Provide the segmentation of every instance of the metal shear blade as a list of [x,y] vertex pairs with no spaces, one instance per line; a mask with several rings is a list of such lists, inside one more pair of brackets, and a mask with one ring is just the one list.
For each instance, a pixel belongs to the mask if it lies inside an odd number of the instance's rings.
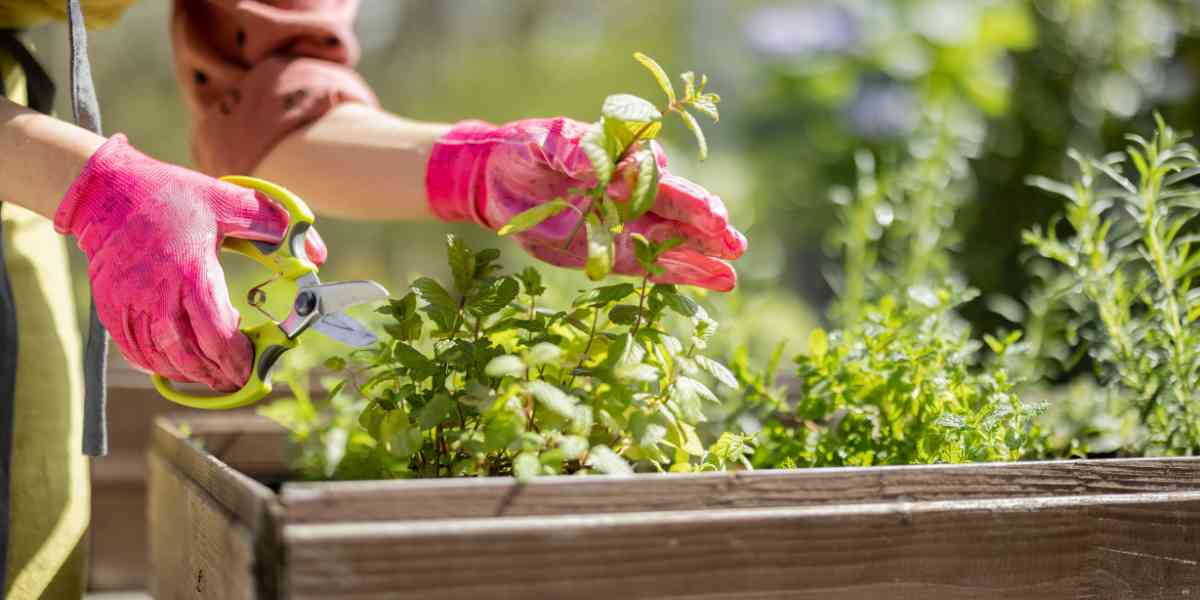
[[377,342],[377,337],[356,320],[342,312],[352,306],[383,300],[389,296],[387,290],[374,281],[346,281],[323,284],[301,285],[292,312],[279,326],[289,338],[294,338],[310,327],[333,339],[354,347],[365,347]]

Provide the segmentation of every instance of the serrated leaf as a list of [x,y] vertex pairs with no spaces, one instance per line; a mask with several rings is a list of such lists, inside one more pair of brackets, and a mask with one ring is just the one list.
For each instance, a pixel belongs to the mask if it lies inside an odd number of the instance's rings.
[[485,373],[491,377],[503,377],[507,376],[516,377],[523,377],[526,371],[525,363],[518,357],[513,355],[502,355],[491,359],[485,368]]
[[586,225],[588,254],[585,265],[585,272],[589,279],[595,281],[602,280],[611,272],[614,261],[614,242],[612,232],[605,226],[594,223],[589,220]]
[[518,276],[527,295],[535,296],[539,296],[547,290],[542,284],[542,278],[541,274],[535,267],[529,266],[524,269]]
[[426,304],[422,309],[437,326],[443,331],[449,331],[454,326],[457,319],[458,308],[457,304],[445,289],[437,282],[427,277],[422,277],[413,282],[412,289]]
[[421,409],[419,417],[419,423],[421,428],[427,430],[436,426],[446,419],[451,409],[452,402],[450,397],[444,393],[440,393],[434,395],[430,402]]
[[692,299],[684,295],[656,286],[657,293],[658,291],[666,307],[680,315],[688,318],[695,317],[700,311],[700,306]]
[[388,323],[384,325],[385,331],[395,339],[401,341],[411,341],[420,338],[423,323],[420,317],[415,314],[407,316],[404,320],[394,323]]
[[592,166],[594,174],[597,180],[597,186],[604,188],[610,183],[613,175],[615,154],[611,154],[609,149],[616,145],[610,142],[609,135],[604,126],[603,122],[596,122],[589,128],[580,141],[580,147],[588,158]]
[[634,324],[641,310],[637,305],[620,304],[613,307],[609,312],[608,317],[610,322],[620,325],[630,326]]
[[695,357],[695,361],[701,368],[712,376],[720,383],[732,389],[738,389],[739,385],[737,380],[732,371],[719,361],[700,355]]
[[407,343],[397,342],[393,349],[393,355],[397,362],[408,369],[410,376],[414,382],[419,382],[433,375],[437,370],[437,366],[420,352]]
[[638,153],[638,170],[636,182],[628,200],[625,221],[642,216],[654,206],[657,195],[660,176],[658,165],[653,152],[649,148]]
[[633,471],[627,462],[607,446],[597,445],[592,448],[586,461],[587,466],[608,475],[625,476],[632,475]]
[[536,454],[529,452],[521,452],[513,461],[513,473],[517,480],[522,481],[527,481],[533,478],[539,473],[541,466],[541,462]]
[[470,312],[478,317],[485,317],[496,313],[508,306],[514,301],[519,293],[520,288],[516,280],[511,277],[505,277],[494,281],[467,303],[467,307]]
[[605,119],[629,123],[636,123],[640,127],[646,123],[662,119],[662,114],[654,104],[640,97],[628,94],[615,94],[607,97],[602,106],[601,113]]
[[662,127],[661,120],[647,122],[625,121],[615,119],[603,118],[601,121],[607,135],[607,141],[612,145],[609,149],[610,156],[614,158],[622,154],[630,146],[637,142],[655,139],[661,131]]
[[672,84],[664,69],[653,59],[646,55],[640,52],[635,52],[632,56],[650,72],[662,90],[666,95],[670,104],[676,103],[676,95]]
[[447,246],[448,260],[456,290],[463,295],[469,293],[475,274],[475,260],[474,253],[456,236],[450,233],[447,237]]
[[701,161],[706,160],[708,153],[707,142],[704,134],[699,124],[693,116],[685,110],[681,110],[678,114],[688,128],[693,134],[697,142],[699,150],[699,156]]
[[535,399],[549,410],[567,419],[571,419],[575,417],[576,400],[553,385],[540,380],[536,380],[528,383],[528,389]]
[[609,303],[622,300],[636,291],[635,285],[628,283],[621,283],[591,289],[584,294],[576,298],[573,305],[580,306],[600,307]]
[[[546,220],[572,207],[570,203],[563,199],[558,198],[548,202],[542,203],[532,207],[516,215],[497,231],[498,235],[505,236],[526,231],[540,224]],[[611,165],[610,167],[610,178],[611,176]]]

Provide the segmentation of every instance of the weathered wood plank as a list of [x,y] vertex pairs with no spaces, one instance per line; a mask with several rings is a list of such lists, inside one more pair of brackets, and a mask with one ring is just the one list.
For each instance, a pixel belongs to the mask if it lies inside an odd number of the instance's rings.
[[[1014,598],[1071,598],[1100,591],[1090,597],[1156,598],[1191,585],[1191,574],[1167,573],[1168,579],[1138,575],[1139,570],[1159,568],[1162,557],[1171,557],[1169,569],[1194,568],[1200,491],[1168,494],[1083,496],[805,507],[402,522],[289,525],[283,531],[289,565],[286,586],[291,598],[690,598]],[[1112,520],[1121,515],[1134,528],[1148,515],[1173,528],[1173,535],[1113,529]],[[1108,553],[1105,575],[1119,585],[1098,586],[1088,580],[1097,570],[1097,552]],[[1103,592],[1119,588],[1122,597]]]
[[287,483],[280,495],[290,523],[319,523],[339,521],[395,520],[508,516],[802,506],[899,501],[926,501],[1200,490],[1200,458],[1133,459],[795,470],[697,474],[641,475],[632,478],[572,477],[539,478],[523,486],[508,478],[400,481]]
[[1079,597],[1086,599],[1112,599],[1151,600],[1187,597],[1192,594],[1200,595],[1200,513],[1170,502],[1136,504],[1106,504],[1093,507],[1090,512],[1097,529],[1092,541],[1088,584],[1082,589]]
[[153,491],[149,499],[151,565],[150,592],[158,600],[191,599],[240,600],[257,598],[255,540],[249,528],[193,481],[158,455],[152,454],[148,461],[150,486]]

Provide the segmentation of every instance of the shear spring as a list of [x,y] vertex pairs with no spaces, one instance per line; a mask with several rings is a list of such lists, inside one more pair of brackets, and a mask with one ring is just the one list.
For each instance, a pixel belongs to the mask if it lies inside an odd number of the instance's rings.
[[247,293],[246,299],[248,304],[274,322],[279,322],[264,306],[267,300],[267,293],[262,289],[266,286],[281,278],[278,274],[269,279],[251,288]]

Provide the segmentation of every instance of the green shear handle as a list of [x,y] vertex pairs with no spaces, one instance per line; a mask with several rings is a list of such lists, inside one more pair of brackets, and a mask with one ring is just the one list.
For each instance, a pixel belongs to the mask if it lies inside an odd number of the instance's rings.
[[[315,220],[312,212],[300,198],[285,188],[260,179],[242,176],[226,176],[223,181],[261,192],[284,207],[289,215],[289,226],[281,242],[275,245],[227,237],[222,244],[223,249],[242,254],[263,265],[275,273],[277,277],[294,283],[301,282],[317,283],[317,266],[309,260],[305,248],[305,237]],[[238,391],[223,395],[207,396],[193,395],[177,390],[169,380],[157,374],[151,375],[154,386],[162,396],[177,404],[200,409],[230,409],[250,405],[267,396],[272,390],[270,375],[271,369],[283,353],[297,346],[296,336],[290,336],[278,322],[268,322],[242,330],[252,343],[254,354],[254,364],[248,381]],[[302,308],[298,299],[296,310]]]

